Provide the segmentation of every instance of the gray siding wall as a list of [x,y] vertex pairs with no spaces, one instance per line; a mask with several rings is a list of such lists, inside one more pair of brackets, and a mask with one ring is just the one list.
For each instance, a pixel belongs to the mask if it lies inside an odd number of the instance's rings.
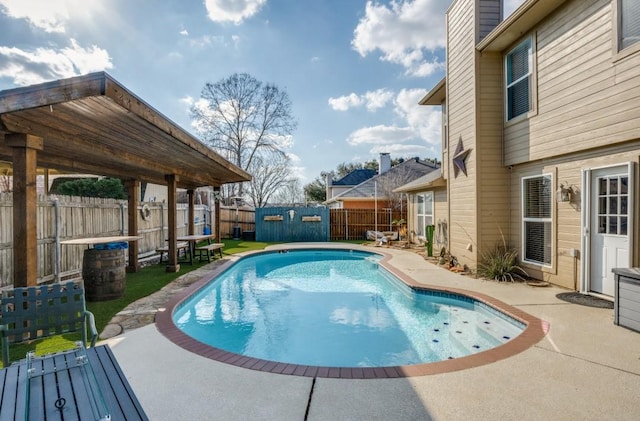
[[478,9],[478,37],[477,42],[481,41],[484,37],[494,29],[502,20],[502,0],[479,0]]

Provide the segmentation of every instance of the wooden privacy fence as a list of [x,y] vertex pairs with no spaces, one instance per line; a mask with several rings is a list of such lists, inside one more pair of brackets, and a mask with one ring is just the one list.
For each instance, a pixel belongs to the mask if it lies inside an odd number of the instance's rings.
[[256,209],[255,217],[256,221],[256,240],[270,242],[324,242],[329,240],[329,215],[328,208],[320,207],[270,207]]
[[[81,277],[83,253],[86,246],[74,245],[60,245],[61,241],[87,237],[115,236],[128,234],[127,202],[111,199],[71,197],[39,196],[37,210],[37,229],[38,283]],[[138,205],[138,235],[142,237],[138,242],[139,258],[144,258],[154,254],[157,248],[165,245],[168,237],[168,204],[159,202],[151,202]],[[0,198],[0,287],[13,286],[13,205],[11,193],[1,193]],[[205,227],[211,227],[211,222],[215,216],[212,209],[203,205],[194,205],[195,233],[202,233]],[[188,234],[188,204],[177,204],[177,235],[184,235]],[[235,208],[220,207],[221,221],[235,221]],[[242,226],[251,229],[254,224],[245,220],[253,216],[253,212],[245,211],[239,212],[243,219]],[[228,238],[232,222],[223,222],[221,226],[221,238]]]
[[255,225],[255,212],[253,208],[249,209],[242,208],[238,208],[236,213],[236,207],[226,207],[221,205],[220,210],[220,230],[221,234],[220,238],[233,238],[233,229],[236,225],[240,227],[241,232],[254,231],[256,230]]
[[[87,237],[115,236],[128,234],[127,202],[119,200],[60,196],[39,196],[37,210],[38,283],[81,277],[84,246],[72,245],[60,245],[61,241]],[[258,210],[220,206],[220,238],[232,238],[234,226],[238,225],[243,232],[256,230],[256,239],[260,241],[309,241],[366,240],[366,230],[390,231],[397,230],[392,221],[406,218],[406,214],[383,209],[376,211],[369,209],[330,209],[321,207],[263,208]],[[168,204],[159,202],[151,202],[138,205],[138,235],[142,237],[138,242],[139,259],[154,255],[156,249],[166,244],[168,215]],[[11,193],[1,193],[0,198],[0,287],[13,286],[13,206]],[[203,205],[195,205],[195,233],[203,233],[206,226],[215,231],[211,223],[215,217],[213,209]],[[188,204],[177,204],[177,235],[188,234]],[[265,221],[265,216],[281,216],[282,220]],[[289,210],[294,210],[294,218],[289,215]]]
[[397,231],[398,227],[391,222],[407,218],[406,212],[394,211],[386,209],[377,210],[377,212],[373,209],[330,209],[330,237],[331,241],[344,240],[365,240],[367,230],[388,231]]

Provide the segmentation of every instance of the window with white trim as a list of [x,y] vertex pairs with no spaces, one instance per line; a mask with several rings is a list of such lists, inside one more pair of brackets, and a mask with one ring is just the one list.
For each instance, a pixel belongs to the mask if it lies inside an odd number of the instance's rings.
[[528,113],[532,108],[532,66],[533,62],[532,57],[532,39],[528,38],[508,53],[505,57],[506,91],[506,111],[507,121],[524,114]]
[[619,38],[618,43],[620,51],[640,41],[640,2],[637,0],[618,0],[618,12]]
[[543,176],[526,177],[522,179],[523,214],[522,217],[523,224],[522,228],[523,232],[523,249],[522,256],[524,262],[545,266],[551,266],[552,262],[552,200],[553,196],[552,179],[551,175],[541,175]]
[[416,215],[417,219],[416,224],[416,234],[421,237],[426,237],[426,225],[433,225],[433,192],[426,192],[422,193],[416,194],[416,202],[417,206],[416,211]]

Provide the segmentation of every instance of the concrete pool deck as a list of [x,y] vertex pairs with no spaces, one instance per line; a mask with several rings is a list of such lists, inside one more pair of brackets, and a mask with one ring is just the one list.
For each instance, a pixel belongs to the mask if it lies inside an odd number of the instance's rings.
[[566,290],[554,287],[539,288],[520,283],[496,283],[452,273],[427,262],[418,254],[404,250],[366,248],[391,254],[390,265],[402,271],[419,283],[463,289],[488,295],[548,322],[551,329],[542,340],[519,354],[490,364],[448,373],[393,379],[354,380],[302,377],[261,372],[228,365],[189,352],[162,336],[154,324],[129,330],[107,341],[151,420],[197,419],[220,420],[266,419],[273,420],[331,420],[528,419],[601,419],[640,419],[640,334],[613,324],[613,310],[582,306],[558,300],[555,295]]

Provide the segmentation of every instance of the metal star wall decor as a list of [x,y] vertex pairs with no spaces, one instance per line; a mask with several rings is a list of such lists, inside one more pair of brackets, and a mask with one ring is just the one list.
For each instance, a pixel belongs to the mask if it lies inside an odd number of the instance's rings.
[[454,175],[456,178],[461,170],[467,177],[466,160],[472,149],[464,150],[462,139],[460,136],[453,158],[454,170]]

